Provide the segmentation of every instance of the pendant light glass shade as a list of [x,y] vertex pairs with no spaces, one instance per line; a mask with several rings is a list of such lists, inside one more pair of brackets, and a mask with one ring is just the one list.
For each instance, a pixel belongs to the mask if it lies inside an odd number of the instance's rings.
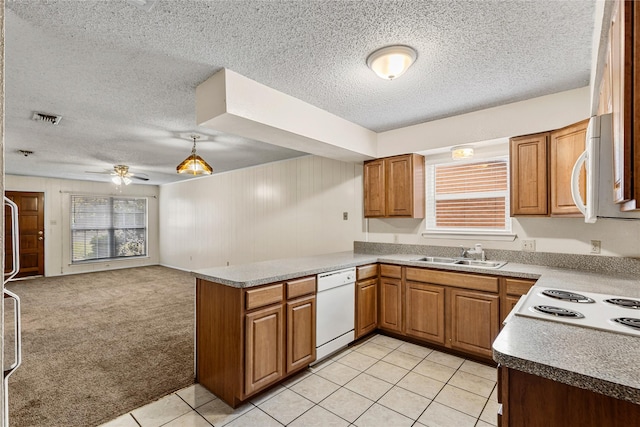
[[206,161],[196,154],[196,142],[197,136],[192,136],[193,140],[193,146],[192,150],[191,155],[182,162],[177,166],[177,173],[181,174],[204,175],[208,175],[212,174],[213,170],[212,168]]
[[370,54],[367,60],[367,65],[380,77],[387,80],[392,80],[402,75],[415,61],[417,56],[416,52],[412,47],[398,45],[396,46],[390,46],[379,49]]

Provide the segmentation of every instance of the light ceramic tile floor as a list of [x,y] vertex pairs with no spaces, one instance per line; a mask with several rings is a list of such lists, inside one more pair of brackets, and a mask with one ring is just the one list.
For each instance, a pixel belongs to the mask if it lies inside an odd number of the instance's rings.
[[186,388],[110,421],[100,427],[194,427],[227,426],[231,427],[278,426],[374,426],[483,427],[496,425],[498,404],[496,398],[496,370],[492,367],[382,335],[375,335],[343,351],[256,397],[234,410],[198,384]]

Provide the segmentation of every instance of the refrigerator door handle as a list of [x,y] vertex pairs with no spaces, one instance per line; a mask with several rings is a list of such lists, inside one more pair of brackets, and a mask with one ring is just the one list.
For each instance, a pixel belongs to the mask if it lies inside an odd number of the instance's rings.
[[5,289],[4,292],[4,298],[10,298],[15,300],[14,320],[15,334],[14,363],[9,367],[4,370],[4,381],[6,382],[9,376],[20,366],[21,362],[21,314],[20,299],[17,295],[12,292]]
[[15,277],[18,273],[20,269],[19,231],[18,208],[15,202],[5,196],[4,201],[5,205],[9,206],[11,213],[12,235],[12,270],[7,276],[4,280],[4,284]]

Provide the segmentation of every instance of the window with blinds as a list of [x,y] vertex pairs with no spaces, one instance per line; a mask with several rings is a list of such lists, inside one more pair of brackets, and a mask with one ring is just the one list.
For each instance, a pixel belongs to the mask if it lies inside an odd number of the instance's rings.
[[476,233],[511,232],[511,223],[509,215],[508,158],[497,158],[471,162],[451,162],[427,165],[427,231]]
[[123,198],[104,196],[73,196],[71,198],[71,227],[72,263],[93,260],[101,260],[114,259],[147,255],[147,198]]

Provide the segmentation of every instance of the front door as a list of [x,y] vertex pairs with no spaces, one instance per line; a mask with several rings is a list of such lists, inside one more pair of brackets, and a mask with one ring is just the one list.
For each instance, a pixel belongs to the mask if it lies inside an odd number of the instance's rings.
[[[44,275],[44,192],[26,192],[6,191],[5,196],[17,203],[18,209],[20,244],[20,271],[16,277],[24,277],[38,275]],[[12,269],[12,247],[10,210],[5,206],[5,273]]]

